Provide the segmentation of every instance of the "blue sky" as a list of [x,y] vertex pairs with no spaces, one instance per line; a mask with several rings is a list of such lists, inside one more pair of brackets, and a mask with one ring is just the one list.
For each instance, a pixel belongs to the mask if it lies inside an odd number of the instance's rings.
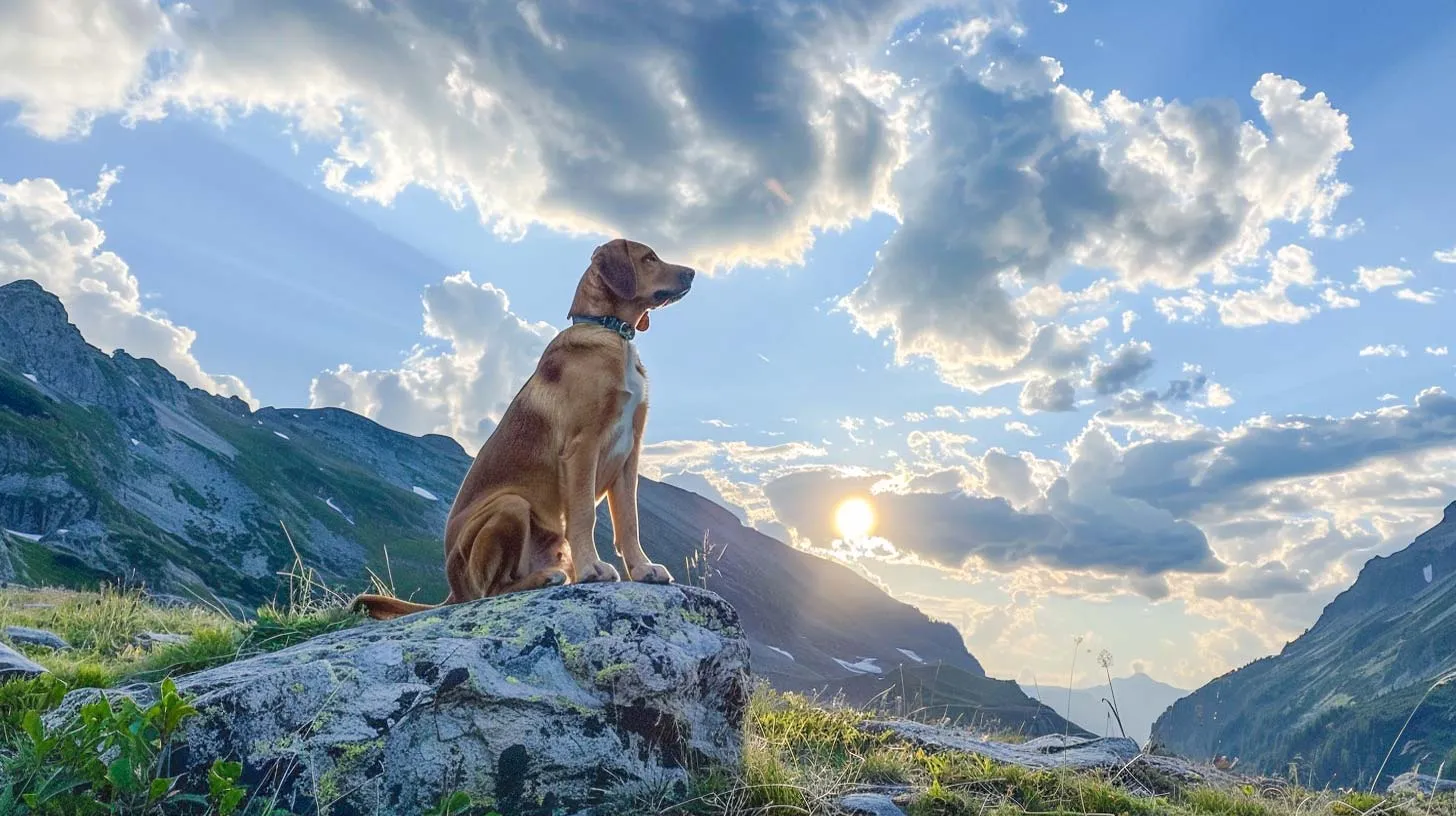
[[[1305,628],[1371,555],[1402,547],[1456,497],[1456,435],[1450,307],[1456,300],[1455,152],[1445,78],[1456,71],[1456,7],[1436,2],[1402,4],[1398,14],[1365,4],[796,2],[588,12],[545,1],[502,11],[473,3],[191,5],[134,0],[20,0],[0,12],[0,169],[0,281],[32,276],[59,293],[92,343],[157,357],[190,383],[269,405],[345,405],[409,433],[444,432],[477,446],[557,328],[593,246],[624,233],[705,271],[691,296],[658,315],[638,344],[653,379],[649,470],[730,504],[761,530],[848,562],[895,594],[958,626],[992,673],[1025,681],[1063,671],[1071,638],[1186,687],[1277,648]],[[872,496],[881,523],[869,542],[835,541],[833,507],[855,492]]]

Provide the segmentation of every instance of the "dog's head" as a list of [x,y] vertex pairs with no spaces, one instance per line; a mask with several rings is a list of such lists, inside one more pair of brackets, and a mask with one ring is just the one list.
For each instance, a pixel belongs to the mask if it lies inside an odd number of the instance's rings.
[[591,305],[602,313],[633,319],[637,331],[646,331],[649,324],[648,311],[673,303],[685,296],[690,290],[695,273],[690,267],[664,262],[651,247],[639,242],[619,238],[596,247],[584,280],[593,278],[601,285],[592,287],[597,297],[611,302]]

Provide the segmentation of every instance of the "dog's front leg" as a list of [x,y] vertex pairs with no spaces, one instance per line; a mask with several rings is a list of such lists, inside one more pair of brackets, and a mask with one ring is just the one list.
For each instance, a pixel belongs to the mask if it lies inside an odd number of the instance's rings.
[[608,489],[607,498],[613,526],[614,546],[632,580],[641,582],[667,584],[672,582],[672,576],[665,566],[651,562],[643,550],[640,541],[637,501],[638,469],[641,441],[639,425],[637,438],[620,474]]
[[574,583],[582,583],[621,580],[617,570],[599,558],[594,539],[595,513],[596,446],[579,437],[577,444],[569,445],[563,456],[563,497],[565,508],[566,536],[572,553]]

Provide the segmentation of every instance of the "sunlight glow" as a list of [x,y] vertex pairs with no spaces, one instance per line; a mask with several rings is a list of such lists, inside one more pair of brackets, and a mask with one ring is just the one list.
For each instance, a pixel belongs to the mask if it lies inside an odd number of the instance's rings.
[[842,502],[835,511],[835,526],[840,536],[845,539],[853,540],[864,539],[873,531],[875,523],[874,509],[869,502],[861,498],[850,498]]

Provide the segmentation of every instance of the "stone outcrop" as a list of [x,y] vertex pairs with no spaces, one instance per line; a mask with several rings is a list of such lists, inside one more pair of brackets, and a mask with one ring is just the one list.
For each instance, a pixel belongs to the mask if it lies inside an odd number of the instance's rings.
[[[689,769],[738,763],[748,694],[748,647],[734,609],[713,593],[689,587],[623,583],[560,587],[457,605],[332,633],[299,645],[176,679],[177,688],[200,712],[186,722],[168,762],[189,788],[204,787],[207,766],[217,757],[241,759],[244,785],[277,793],[277,804],[295,813],[418,814],[436,805],[447,792],[464,791],[505,815],[585,813],[634,801],[686,795]],[[74,691],[47,720],[53,724],[102,691]],[[145,704],[154,699],[156,687],[136,685],[104,693],[130,696]]]

